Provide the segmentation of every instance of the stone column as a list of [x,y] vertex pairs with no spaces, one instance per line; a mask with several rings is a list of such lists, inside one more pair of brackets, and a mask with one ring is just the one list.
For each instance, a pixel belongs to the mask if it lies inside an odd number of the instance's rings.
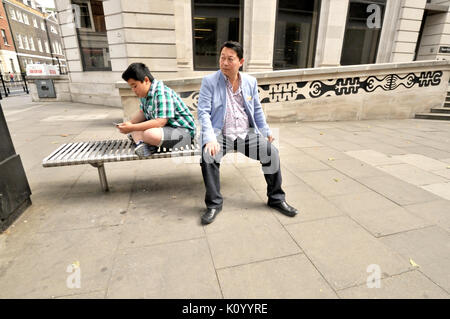
[[347,13],[349,4],[349,0],[322,0],[318,35],[316,51],[315,67],[321,67],[340,66],[340,63],[346,23],[347,19]]
[[[443,59],[450,60],[450,52],[448,53],[440,51],[441,47],[450,47],[450,11],[447,12],[439,13],[427,16],[425,25],[423,30],[422,39],[419,38],[420,44],[417,60],[432,60],[436,59],[441,60]],[[432,5],[439,5],[448,6],[450,5],[450,1],[436,0],[431,2]]]
[[244,69],[245,72],[254,72],[273,71],[273,46],[275,35],[275,26],[277,10],[277,0],[246,0],[244,6],[244,60],[245,58]]
[[391,58],[389,62],[408,62],[414,60],[416,46],[424,13],[426,2],[426,0],[402,0],[401,3],[399,19],[397,23],[395,40],[393,44]]
[[137,62],[141,62],[146,64],[154,76],[160,79],[164,79],[176,77],[177,73],[177,58],[175,28],[174,7],[174,0],[169,0],[147,1],[125,0],[110,0],[103,3],[112,67],[112,72],[123,72],[130,63]]
[[387,1],[384,16],[383,23],[377,55],[376,63],[390,63],[396,34],[395,32],[399,18],[401,6],[401,1]]
[[191,0],[174,0],[175,33],[176,41],[176,54],[178,71],[180,76],[191,75],[193,71],[193,44],[192,21],[192,13]]

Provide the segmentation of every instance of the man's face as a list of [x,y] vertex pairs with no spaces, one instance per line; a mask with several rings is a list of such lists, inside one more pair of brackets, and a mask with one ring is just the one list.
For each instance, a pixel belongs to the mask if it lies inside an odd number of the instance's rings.
[[226,47],[224,47],[221,52],[220,57],[220,68],[223,73],[228,77],[233,77],[233,78],[238,74],[239,70],[239,68],[243,65],[244,61],[244,59],[239,60],[239,58],[234,50]]
[[133,91],[139,98],[143,98],[147,96],[149,90],[151,85],[151,83],[148,78],[149,77],[145,77],[144,82],[139,81],[134,79],[129,79],[127,82]]

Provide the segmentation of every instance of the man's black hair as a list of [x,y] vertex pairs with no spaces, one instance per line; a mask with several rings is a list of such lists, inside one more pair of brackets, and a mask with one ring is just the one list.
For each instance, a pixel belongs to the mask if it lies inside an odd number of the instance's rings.
[[133,79],[137,81],[144,82],[146,76],[148,77],[151,82],[153,82],[154,78],[146,65],[142,63],[131,63],[128,68],[123,72],[122,77],[123,80],[128,81],[129,79]]
[[227,41],[223,43],[220,49],[220,54],[225,46],[226,47],[235,51],[240,61],[243,57],[243,50],[242,46],[239,42],[231,41]]

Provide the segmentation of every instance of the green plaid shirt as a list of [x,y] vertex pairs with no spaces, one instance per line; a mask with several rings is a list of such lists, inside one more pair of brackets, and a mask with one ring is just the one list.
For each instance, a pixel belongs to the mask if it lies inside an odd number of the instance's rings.
[[195,136],[195,128],[196,128],[193,116],[189,109],[179,96],[178,94],[168,87],[161,81],[154,79],[152,83],[146,98],[140,98],[140,108],[144,113],[146,119],[149,120],[159,118],[168,118],[167,125],[176,128],[181,127],[189,130],[192,138]]

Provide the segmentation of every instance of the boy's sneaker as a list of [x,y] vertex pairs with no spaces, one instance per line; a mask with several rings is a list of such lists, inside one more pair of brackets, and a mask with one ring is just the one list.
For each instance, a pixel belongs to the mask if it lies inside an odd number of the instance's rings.
[[139,157],[146,157],[150,156],[157,151],[157,147],[149,145],[141,141],[142,142],[139,142],[135,148],[135,154]]

